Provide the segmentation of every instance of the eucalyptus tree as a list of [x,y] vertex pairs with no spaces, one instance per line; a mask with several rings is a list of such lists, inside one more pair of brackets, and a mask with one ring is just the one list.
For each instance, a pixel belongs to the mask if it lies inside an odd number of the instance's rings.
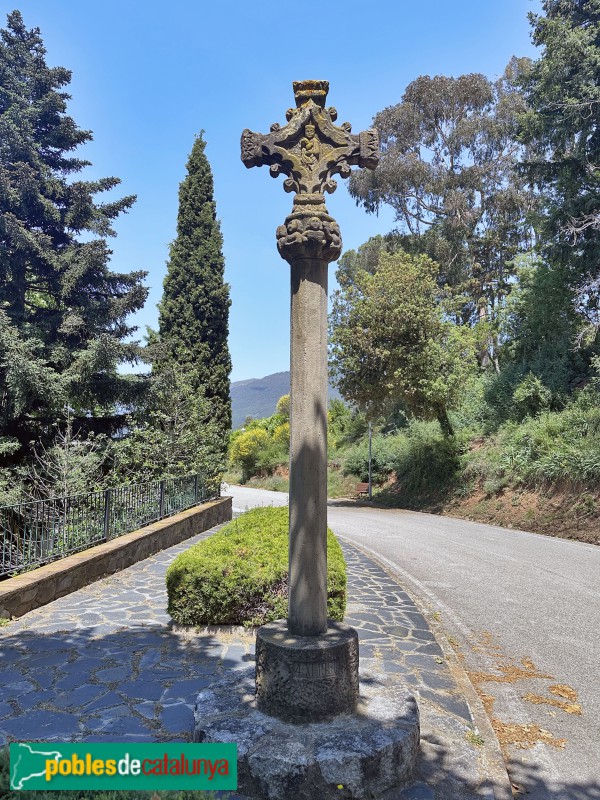
[[394,209],[401,231],[439,264],[438,284],[448,287],[447,308],[458,323],[472,323],[485,318],[494,321],[497,310],[509,290],[514,256],[530,246],[532,232],[528,217],[535,199],[526,180],[515,169],[523,149],[517,140],[517,117],[524,109],[524,100],[516,84],[527,63],[524,59],[512,59],[502,77],[494,82],[478,73],[456,77],[422,76],[409,84],[400,102],[381,111],[374,117],[374,126],[380,131],[383,153],[376,172],[360,171],[350,178],[350,193],[371,213],[385,203]]

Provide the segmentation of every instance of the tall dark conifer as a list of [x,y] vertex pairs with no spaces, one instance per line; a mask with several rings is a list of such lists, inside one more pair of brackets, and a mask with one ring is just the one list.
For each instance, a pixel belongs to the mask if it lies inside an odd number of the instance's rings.
[[27,457],[30,441],[51,439],[62,410],[68,404],[81,425],[109,433],[120,425],[120,407],[133,399],[143,382],[138,378],[118,375],[118,363],[137,360],[137,345],[124,342],[134,330],[125,319],[143,305],[147,291],[142,285],[143,271],[117,275],[107,267],[111,253],[105,237],[115,235],[110,223],[134,203],[134,196],[98,204],[93,195],[113,189],[120,181],[114,177],[91,181],[73,179],[89,163],[74,155],[74,150],[92,138],[91,131],[81,130],[67,113],[68,94],[64,90],[72,76],[64,67],[48,67],[39,28],[27,30],[18,10],[8,15],[7,27],[0,32],[0,455],[17,461]]
[[222,240],[213,197],[213,181],[211,169],[205,153],[205,142],[201,133],[195,140],[187,165],[188,174],[180,185],[177,236],[171,247],[163,297],[160,307],[159,326],[160,339],[164,347],[164,362],[180,366],[193,390],[203,394],[209,402],[212,414],[222,435],[223,454],[226,448],[226,435],[231,427],[231,407],[229,383],[231,363],[227,340],[228,335],[229,287],[224,281],[224,261],[222,253]]
[[525,83],[529,112],[522,117],[524,139],[528,142],[530,157],[525,165],[530,178],[540,187],[546,199],[546,214],[542,221],[542,250],[554,270],[562,269],[568,287],[578,293],[586,316],[595,318],[600,326],[600,131],[600,0],[542,0],[542,14],[529,14],[533,28],[533,42],[542,49],[541,56],[534,64]]

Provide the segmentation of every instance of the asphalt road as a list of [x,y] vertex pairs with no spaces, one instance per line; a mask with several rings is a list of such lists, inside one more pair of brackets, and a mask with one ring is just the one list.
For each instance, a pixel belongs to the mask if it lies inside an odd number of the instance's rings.
[[[383,510],[330,501],[328,519],[333,532],[376,556],[399,576],[400,580],[461,654],[464,666],[483,698],[505,751],[517,795],[533,800],[592,800],[600,797],[600,547],[450,518],[399,510]],[[234,509],[242,510],[259,505],[286,505],[286,494],[231,486],[226,491],[234,497]]]

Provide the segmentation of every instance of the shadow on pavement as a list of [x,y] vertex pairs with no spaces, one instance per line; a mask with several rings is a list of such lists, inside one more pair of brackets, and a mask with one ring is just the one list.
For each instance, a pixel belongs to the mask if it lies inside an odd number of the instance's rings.
[[[562,782],[564,781],[551,782],[541,774],[541,770],[534,764],[524,764],[518,763],[518,770],[519,782],[513,784],[513,793],[515,798],[522,798],[528,800],[600,800],[600,781]],[[517,770],[513,770],[509,768],[511,773],[516,774]]]
[[191,741],[194,702],[199,691],[229,670],[247,664],[247,645],[233,634],[226,643],[214,633],[193,634],[157,625],[122,628],[100,636],[96,627],[54,632],[46,634],[25,629],[12,634],[6,629],[0,640],[0,743],[12,740],[80,741]]

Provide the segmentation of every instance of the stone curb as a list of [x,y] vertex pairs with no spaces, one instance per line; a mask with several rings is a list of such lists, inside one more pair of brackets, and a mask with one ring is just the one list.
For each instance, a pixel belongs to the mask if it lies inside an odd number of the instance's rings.
[[481,701],[442,626],[432,615],[418,589],[408,575],[404,574],[390,561],[364,545],[358,543],[340,534],[335,535],[374,561],[395,580],[399,583],[410,596],[420,612],[426,619],[442,651],[451,673],[466,701],[477,729],[484,741],[481,753],[485,771],[488,776],[487,786],[482,786],[490,800],[513,800],[514,797],[499,742]]
[[232,517],[232,497],[224,497],[192,508],[140,529],[34,570],[8,579],[0,583],[0,617],[15,618],[83,587],[101,578],[130,566],[158,552],[228,520]]

